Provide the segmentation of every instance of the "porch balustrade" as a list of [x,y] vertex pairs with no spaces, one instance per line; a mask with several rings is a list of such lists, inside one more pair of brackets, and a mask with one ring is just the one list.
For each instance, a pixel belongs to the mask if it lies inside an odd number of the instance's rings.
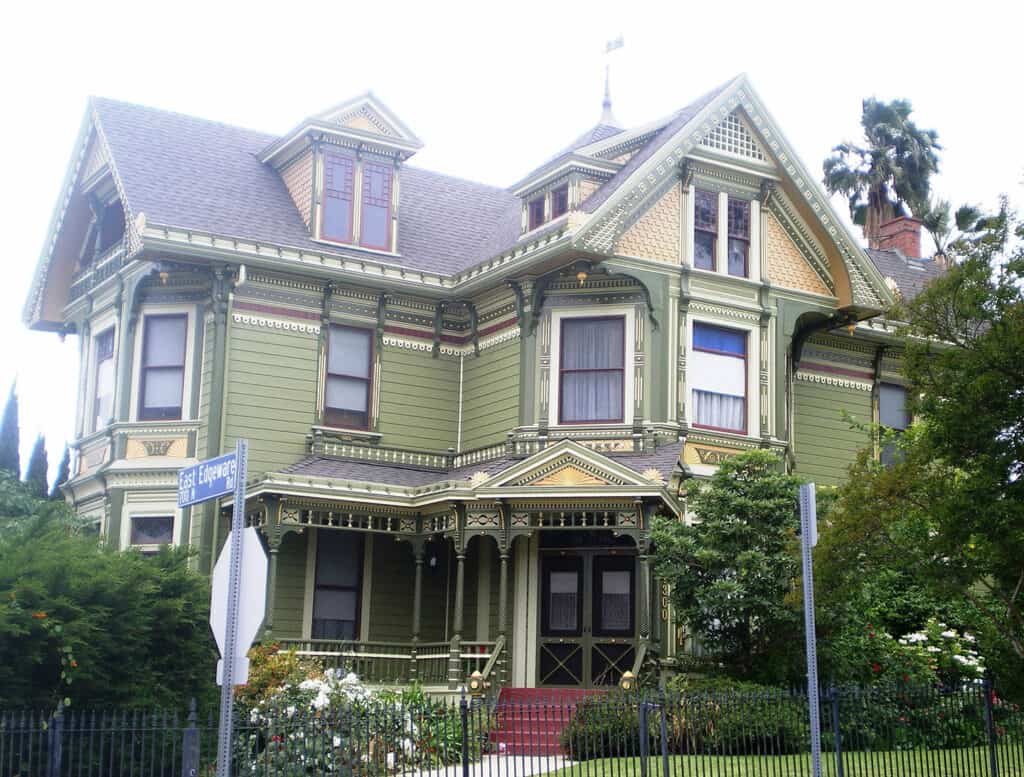
[[[325,666],[354,672],[363,682],[373,684],[400,684],[415,680],[424,685],[444,685],[448,683],[451,654],[451,642],[408,642],[344,641],[315,639],[303,640],[278,639],[282,649],[295,651],[298,655],[315,659]],[[496,642],[460,642],[459,655],[460,682],[464,682],[475,671],[481,672],[501,659],[503,640]]]

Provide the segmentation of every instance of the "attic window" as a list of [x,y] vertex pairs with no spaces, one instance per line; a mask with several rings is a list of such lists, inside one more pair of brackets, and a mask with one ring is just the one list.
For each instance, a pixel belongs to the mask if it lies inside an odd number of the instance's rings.
[[98,255],[102,255],[121,241],[123,237],[125,228],[125,217],[121,202],[117,200],[104,208],[99,231]]
[[392,171],[388,165],[364,161],[362,173],[362,205],[360,223],[360,244],[365,247],[383,250],[390,250],[390,239]]
[[352,236],[354,178],[354,161],[351,157],[333,154],[326,154],[324,160],[324,187],[322,205],[322,236],[327,239],[342,242],[351,242]]
[[735,114],[730,114],[701,141],[702,145],[739,156],[764,161],[765,158],[758,143]]
[[568,210],[568,185],[566,184],[551,191],[551,218],[555,219],[565,214]]
[[528,218],[529,230],[535,229],[544,223],[544,214],[545,208],[544,197],[540,196],[528,202]]

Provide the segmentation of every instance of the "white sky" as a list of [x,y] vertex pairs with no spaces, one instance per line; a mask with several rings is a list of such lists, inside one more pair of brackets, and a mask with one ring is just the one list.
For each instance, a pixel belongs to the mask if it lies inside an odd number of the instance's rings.
[[605,41],[623,34],[626,46],[611,56],[614,112],[627,127],[665,115],[739,72],[746,72],[809,169],[816,174],[831,146],[844,139],[859,139],[860,99],[909,97],[919,126],[937,129],[945,149],[934,189],[949,200],[993,205],[1001,192],[1022,206],[1024,106],[1019,98],[1023,10],[1017,3],[977,0],[971,4],[868,2],[685,3],[515,2],[222,3],[217,1],[158,3],[136,2],[12,3],[5,8],[0,38],[0,83],[5,105],[0,137],[7,161],[0,188],[0,223],[5,245],[0,284],[0,402],[17,375],[20,399],[23,467],[37,432],[47,435],[53,476],[64,440],[72,436],[77,362],[76,338],[29,332],[21,323],[21,310],[89,95],[102,95],[281,134],[306,116],[370,88],[426,142],[413,164],[488,183],[509,185],[598,120],[602,91]]

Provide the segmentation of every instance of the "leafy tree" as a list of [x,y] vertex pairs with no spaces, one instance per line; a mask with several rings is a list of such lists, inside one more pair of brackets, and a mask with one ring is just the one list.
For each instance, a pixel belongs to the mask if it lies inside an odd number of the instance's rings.
[[12,473],[17,477],[21,475],[19,445],[19,422],[18,403],[15,384],[12,384],[0,424],[0,470],[5,470]]
[[54,500],[64,500],[64,496],[60,486],[67,482],[70,478],[70,452],[69,447],[65,445],[62,457],[59,463],[57,474],[54,480],[53,485],[49,493],[49,499]]
[[848,199],[851,216],[855,223],[863,227],[865,236],[870,240],[877,236],[879,225],[897,215],[920,214],[926,209],[930,191],[930,176],[938,170],[937,151],[941,150],[936,131],[919,129],[910,118],[912,107],[910,100],[897,99],[887,103],[874,98],[862,100],[861,122],[864,132],[864,145],[847,141],[835,146],[823,164],[824,184],[830,194],[841,194]]
[[207,625],[209,593],[207,580],[188,568],[188,553],[181,549],[167,549],[148,557],[135,551],[117,552],[74,518],[63,503],[32,498],[25,486],[5,473],[0,473],[0,707],[46,708],[67,697],[76,705],[186,706],[192,695],[207,703],[215,697],[214,680],[216,653]]
[[799,574],[799,558],[795,548],[798,528],[798,479],[783,473],[778,458],[772,452],[755,450],[724,461],[706,486],[698,487],[688,501],[698,520],[691,525],[665,520],[656,522],[652,535],[655,544],[654,565],[657,577],[670,585],[676,613],[695,631],[706,650],[739,676],[769,675],[778,670],[769,659],[781,644],[789,643],[800,621],[796,611],[785,600]]
[[44,436],[40,433],[34,443],[24,481],[31,495],[38,499],[46,499],[48,489],[48,460]]

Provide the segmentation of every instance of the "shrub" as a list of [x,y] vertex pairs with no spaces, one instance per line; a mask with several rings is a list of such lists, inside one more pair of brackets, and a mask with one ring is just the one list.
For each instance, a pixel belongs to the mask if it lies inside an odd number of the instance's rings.
[[[586,698],[578,704],[571,719],[561,732],[560,739],[563,750],[573,760],[578,761],[617,756],[638,755],[640,751],[639,695],[613,692]],[[657,731],[657,726],[651,726],[650,730]]]

